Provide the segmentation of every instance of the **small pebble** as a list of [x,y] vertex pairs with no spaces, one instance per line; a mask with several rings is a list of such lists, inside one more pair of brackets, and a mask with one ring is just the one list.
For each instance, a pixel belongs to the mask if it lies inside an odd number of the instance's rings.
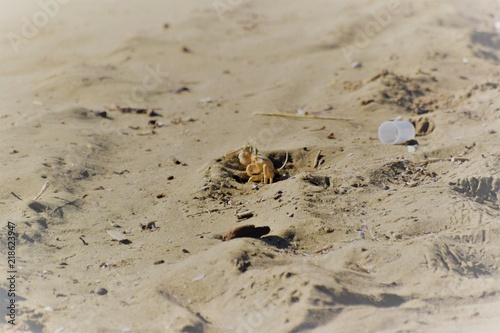
[[418,141],[413,139],[408,141],[405,144],[407,147],[408,152],[413,153],[415,153],[418,149]]
[[190,90],[190,89],[184,86],[176,88],[171,91],[172,93],[177,94],[184,92],[189,92]]
[[107,289],[103,288],[100,288],[96,289],[95,293],[99,295],[106,295],[108,293]]
[[158,117],[162,116],[153,109],[152,109],[147,111],[147,115],[150,117]]
[[363,65],[359,62],[355,61],[356,62],[352,62],[351,65],[352,68],[361,68],[362,66]]
[[409,153],[415,153],[418,149],[418,145],[410,145],[406,147],[408,148],[407,149]]
[[153,231],[157,229],[156,222],[157,221],[151,221],[146,224],[140,223],[140,226],[142,230],[149,230]]
[[94,115],[98,117],[107,118],[107,112],[105,111],[93,111]]
[[205,274],[200,274],[202,275],[197,276],[192,279],[192,281],[197,281],[202,280],[205,276]]
[[205,97],[203,98],[202,98],[198,101],[203,104],[208,104],[213,102],[213,99],[210,97]]

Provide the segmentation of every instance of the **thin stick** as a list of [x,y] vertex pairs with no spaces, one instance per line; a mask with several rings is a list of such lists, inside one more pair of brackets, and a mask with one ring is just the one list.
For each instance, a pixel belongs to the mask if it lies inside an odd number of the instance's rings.
[[11,192],[12,195],[17,198],[17,199],[22,201],[22,198],[21,198],[16,194],[13,192]]
[[46,190],[49,186],[50,184],[47,180],[42,187],[40,191],[36,197],[35,196],[33,200],[37,200]]
[[323,247],[323,248],[319,250],[314,252],[316,254],[323,254],[323,252],[328,251],[333,249],[334,245],[333,243],[332,245],[331,245],[327,247]]
[[318,167],[320,155],[322,151],[320,149],[316,156],[314,160],[313,167],[314,168]]
[[329,120],[342,121],[352,121],[352,119],[345,118],[329,117],[323,117],[312,115],[285,114],[283,113],[255,113],[255,115],[265,116],[286,117],[290,118],[307,119]]
[[192,217],[198,215],[203,215],[201,214],[216,212],[221,211],[234,209],[236,207],[223,207],[225,208],[220,208],[210,209],[212,210],[205,209],[204,211],[198,212],[191,214],[189,214],[185,217]]
[[452,157],[450,158],[440,158],[430,159],[417,163],[417,165],[424,165],[424,164],[437,162],[444,161],[457,162],[455,161],[462,162],[469,161],[469,159],[468,158]]

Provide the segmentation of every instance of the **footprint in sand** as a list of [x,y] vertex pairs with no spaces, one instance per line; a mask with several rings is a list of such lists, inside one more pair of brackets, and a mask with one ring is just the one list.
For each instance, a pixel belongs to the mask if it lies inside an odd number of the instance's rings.
[[421,118],[416,118],[410,119],[410,122],[414,125],[415,129],[415,135],[418,136],[423,136],[431,133],[435,128],[435,123],[427,117],[419,117]]

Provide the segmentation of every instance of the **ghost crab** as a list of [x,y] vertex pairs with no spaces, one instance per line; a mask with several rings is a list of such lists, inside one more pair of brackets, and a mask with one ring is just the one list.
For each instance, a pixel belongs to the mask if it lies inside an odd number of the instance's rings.
[[275,175],[284,168],[288,158],[288,153],[284,164],[280,169],[276,170],[273,163],[269,158],[269,157],[259,152],[258,149],[251,145],[249,145],[227,152],[224,156],[228,158],[237,154],[239,162],[245,167],[246,174],[249,177],[248,182],[263,182],[264,184],[273,183]]

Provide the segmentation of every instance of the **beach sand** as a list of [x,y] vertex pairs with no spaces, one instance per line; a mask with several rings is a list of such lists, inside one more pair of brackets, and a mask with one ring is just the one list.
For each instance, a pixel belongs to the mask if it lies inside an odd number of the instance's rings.
[[[1,230],[2,310],[15,299],[16,315],[0,317],[0,330],[6,332],[458,332],[497,332],[500,322],[500,4],[497,0],[389,1],[228,1],[22,1],[1,0],[0,211]],[[277,170],[273,184],[248,184],[237,158],[223,154],[251,143],[270,158]],[[377,138],[378,125],[392,119],[410,120],[416,125],[418,151],[411,153],[405,145],[383,145]],[[245,225],[270,228],[270,232],[261,238],[220,239],[228,230]],[[16,233],[15,262],[9,262],[9,228]],[[328,119],[264,116],[257,113],[316,116]],[[239,219],[237,213],[251,211],[251,217]],[[7,296],[13,287],[17,298]]]

